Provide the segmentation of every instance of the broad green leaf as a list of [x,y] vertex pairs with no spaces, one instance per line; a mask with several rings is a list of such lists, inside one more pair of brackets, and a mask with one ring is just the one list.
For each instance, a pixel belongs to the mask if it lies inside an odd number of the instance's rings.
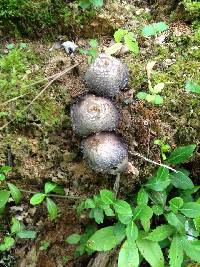
[[181,241],[183,249],[184,250],[186,255],[192,260],[196,262],[200,263],[200,252],[198,248],[194,245],[193,246],[193,242],[189,241],[187,236],[181,236]]
[[172,199],[169,201],[170,206],[169,204],[169,206],[170,210],[174,212],[175,213],[177,213],[179,209],[183,206],[183,199],[179,197],[176,197]]
[[46,199],[47,208],[50,219],[53,220],[57,218],[58,214],[58,209],[56,204],[53,200],[48,197]]
[[138,191],[137,198],[137,205],[142,205],[142,204],[146,205],[148,202],[149,197],[148,194],[143,187]]
[[127,238],[130,242],[135,241],[138,237],[138,228],[136,224],[132,221],[126,226],[126,234]]
[[86,246],[95,251],[106,251],[110,250],[119,244],[116,237],[114,233],[114,226],[107,226],[109,227],[102,228],[94,233],[89,239]]
[[13,43],[9,43],[11,44],[6,45],[6,48],[9,50],[11,50],[15,48],[15,44]]
[[115,224],[113,230],[113,232],[115,236],[117,243],[119,243],[125,238],[126,234],[126,230],[125,225],[119,222]]
[[158,242],[163,240],[167,238],[173,234],[175,230],[175,228],[173,226],[169,225],[166,224],[165,226],[164,224],[162,225],[157,227],[150,233],[144,238],[149,240]]
[[161,83],[156,84],[153,89],[152,93],[156,94],[160,93],[163,89],[165,85],[162,81]]
[[182,172],[181,169],[176,173],[171,173],[170,176],[171,183],[177,188],[184,189],[184,190],[188,189],[192,189],[194,186],[193,182],[192,181],[186,174]]
[[139,255],[138,250],[136,246],[135,242],[131,242],[127,240],[126,240],[122,246],[119,253],[118,262],[118,267],[135,267],[139,266]]
[[39,204],[43,201],[46,196],[46,194],[42,193],[37,193],[33,195],[30,200],[30,204],[34,205],[38,205]]
[[167,197],[166,191],[158,192],[152,191],[154,192],[149,192],[149,196],[153,202],[157,205],[161,205],[162,207],[165,206]]
[[116,43],[106,49],[105,52],[107,55],[112,55],[118,52],[122,49],[123,45],[122,43]]
[[4,174],[0,173],[0,181],[4,181],[6,178],[6,176]]
[[158,105],[162,105],[164,101],[162,96],[158,95],[155,95],[154,102],[154,104]]
[[115,214],[111,207],[108,205],[104,205],[103,208],[104,211],[106,216],[115,216]]
[[8,186],[10,190],[11,195],[16,204],[17,204],[21,201],[22,195],[20,191],[15,185],[11,183],[7,183]]
[[12,167],[5,165],[6,166],[2,166],[0,169],[0,173],[8,174],[11,170],[12,172]]
[[128,30],[122,29],[121,28],[119,29],[116,31],[115,30],[114,37],[116,43],[117,43],[121,42],[122,38],[128,33]]
[[[199,232],[196,230],[195,225],[192,219],[187,219],[185,222],[185,229],[187,234],[194,237],[198,237],[199,236]],[[184,217],[185,219],[185,216]]]
[[158,216],[163,214],[163,208],[159,205],[153,205],[152,208],[153,213],[156,215],[158,215]]
[[193,144],[193,145],[184,146],[176,148],[171,154],[169,158],[167,158],[167,162],[175,165],[178,164],[182,163],[188,160],[192,155],[196,147],[197,146]]
[[148,102],[153,103],[155,102],[155,95],[149,94],[147,94],[146,99]]
[[25,49],[29,46],[25,43],[20,43],[20,47],[21,49]]
[[165,215],[165,216],[169,224],[173,226],[177,229],[177,231],[181,233],[185,233],[185,228],[183,222],[173,213],[171,212]]
[[86,9],[91,6],[91,4],[90,0],[80,0],[79,2],[79,6],[84,9]]
[[14,233],[20,232],[22,230],[22,226],[19,220],[17,220],[14,216],[12,219],[11,231],[12,235]]
[[66,242],[70,244],[75,244],[79,243],[80,239],[81,239],[81,235],[75,233],[67,237]]
[[90,46],[93,48],[97,48],[98,44],[96,39],[91,39],[89,42]]
[[183,213],[186,216],[190,218],[195,218],[200,217],[200,204],[193,202],[187,202],[189,203],[185,203],[180,210],[182,214]]
[[162,251],[158,243],[145,239],[141,239],[143,238],[136,240],[136,243],[139,250],[142,255],[145,259],[150,265],[152,267],[164,267],[164,259]]
[[141,100],[145,100],[148,94],[145,92],[140,92],[138,93],[137,93],[136,97]]
[[92,0],[93,5],[96,7],[102,7],[103,5],[103,0]]
[[113,205],[116,213],[118,214],[119,220],[123,223],[127,224],[131,221],[132,215],[132,211],[131,207],[126,201],[122,200],[117,200]]
[[146,232],[149,231],[150,227],[150,221],[153,215],[153,210],[148,206],[146,206],[144,205],[142,212],[140,215],[140,217],[141,223],[143,227]]
[[3,251],[1,252],[8,250],[14,245],[15,241],[12,237],[7,236],[5,237],[4,238],[3,243],[0,244],[0,251]]
[[50,182],[46,182],[44,188],[45,194],[47,194],[54,190],[56,188],[57,184]]
[[105,190],[101,190],[100,192],[101,200],[106,204],[113,204],[113,203],[115,199],[114,194],[112,191],[104,189]]
[[159,33],[167,30],[168,29],[168,25],[164,22],[157,22],[159,23],[155,23],[148,25],[146,25],[142,30],[142,35],[145,37],[153,36]]
[[139,52],[139,48],[138,43],[135,38],[135,35],[131,32],[130,32],[124,36],[125,43],[129,50],[130,51],[135,54],[138,54]]
[[190,80],[186,81],[185,88],[187,91],[200,94],[200,85],[192,81],[188,81]]
[[9,198],[10,194],[10,192],[9,191],[1,190],[0,193],[0,209],[4,208]]
[[95,208],[95,204],[93,200],[88,198],[88,199],[85,200],[84,208],[86,209],[93,208],[91,209]]
[[17,237],[24,239],[35,239],[36,237],[36,233],[37,232],[28,230],[24,230],[16,233]]
[[194,218],[193,220],[195,227],[195,228],[200,234],[200,217],[196,217],[198,218]]
[[169,251],[170,267],[180,267],[182,266],[183,258],[183,250],[180,236],[178,235],[174,235],[173,237]]
[[94,208],[93,211],[93,216],[96,222],[96,223],[101,224],[99,223],[103,223],[104,218],[104,214],[102,209],[100,208]]
[[149,179],[147,183],[145,185],[146,187],[156,191],[162,191],[167,188],[170,183],[169,174],[169,170],[167,168],[163,167],[159,167],[158,172],[157,170],[156,176],[153,177]]

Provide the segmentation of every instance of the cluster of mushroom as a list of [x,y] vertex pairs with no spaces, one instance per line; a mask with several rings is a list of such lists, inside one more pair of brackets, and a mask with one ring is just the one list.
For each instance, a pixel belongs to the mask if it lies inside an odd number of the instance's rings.
[[128,164],[128,153],[126,145],[121,140],[115,132],[118,126],[119,120],[119,112],[115,105],[109,98],[112,98],[118,94],[128,83],[128,67],[120,61],[120,60],[105,54],[101,54],[90,67],[85,74],[85,81],[90,93],[80,98],[80,100],[71,106],[71,117],[73,128],[76,134],[84,138],[81,143],[81,147],[83,154],[89,165],[94,171],[99,172],[114,174],[120,173],[126,169]]

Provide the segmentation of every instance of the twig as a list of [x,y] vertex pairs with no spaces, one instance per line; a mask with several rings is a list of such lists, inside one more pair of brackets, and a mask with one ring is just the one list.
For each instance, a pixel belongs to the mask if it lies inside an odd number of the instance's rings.
[[[48,197],[56,197],[61,198],[76,199],[81,199],[81,197],[75,196],[62,195],[52,194],[47,194]],[[34,194],[39,193],[39,192],[27,190],[19,189],[22,193],[23,192],[30,194]]]
[[[39,93],[23,110],[20,112],[22,113],[26,111],[45,91],[52,83],[60,77],[62,76],[71,70],[76,67],[80,64],[80,62],[63,71],[57,74],[56,75],[52,80],[47,83],[47,84]],[[13,118],[13,119],[9,121],[1,127],[0,126],[0,131],[7,127],[8,125],[14,121],[15,121],[15,118]]]
[[115,196],[116,198],[119,190],[119,185],[121,176],[119,172],[116,176],[116,178],[113,188],[114,194],[115,192]]
[[152,164],[167,168],[168,169],[176,173],[178,173],[178,171],[174,169],[171,167],[170,167],[167,165],[153,161],[154,160],[149,159],[142,155],[136,152],[129,152],[133,155],[139,157],[143,159],[148,162],[152,163]]

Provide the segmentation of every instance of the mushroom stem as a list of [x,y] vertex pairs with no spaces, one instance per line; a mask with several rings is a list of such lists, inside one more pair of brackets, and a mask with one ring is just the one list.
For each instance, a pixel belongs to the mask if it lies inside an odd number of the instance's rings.
[[115,192],[115,196],[116,198],[119,190],[120,179],[121,177],[120,173],[117,173],[115,182],[113,188],[114,194]]

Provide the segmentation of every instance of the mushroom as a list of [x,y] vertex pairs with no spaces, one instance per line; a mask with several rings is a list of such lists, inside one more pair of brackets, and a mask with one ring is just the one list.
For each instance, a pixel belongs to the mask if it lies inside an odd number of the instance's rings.
[[110,100],[105,98],[92,95],[85,95],[80,101],[76,103],[71,106],[71,112],[70,110],[72,124],[74,129],[75,133],[81,136],[86,136],[90,134],[99,132],[104,131],[112,131],[116,129],[118,125],[119,117],[119,113],[114,104]]
[[99,172],[108,173],[116,175],[122,172],[127,169],[128,163],[128,152],[126,146],[116,134],[107,132],[103,132],[90,136],[83,140],[81,146],[84,158],[85,158],[89,165],[94,171]]
[[102,53],[89,68],[85,75],[85,81],[89,89],[89,91],[93,92],[96,94],[105,96],[112,97],[116,96],[120,91],[120,89],[122,89],[126,87],[128,83],[128,70],[127,66],[120,61],[120,60],[108,55]]

